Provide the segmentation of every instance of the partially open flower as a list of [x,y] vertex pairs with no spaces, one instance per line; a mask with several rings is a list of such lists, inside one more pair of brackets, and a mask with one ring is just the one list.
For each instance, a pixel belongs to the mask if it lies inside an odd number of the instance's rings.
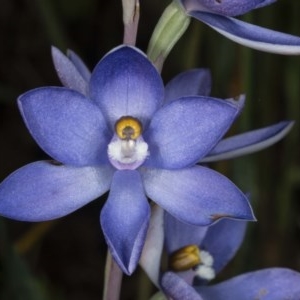
[[[167,299],[171,298],[175,300],[210,300],[241,299],[245,300],[260,299],[275,300],[288,299],[295,300],[299,299],[300,287],[300,273],[290,269],[282,268],[270,268],[246,273],[216,284],[210,284],[210,280],[214,278],[236,254],[243,240],[247,222],[224,219],[210,226],[192,226],[179,221],[166,212],[164,214],[157,207],[151,218],[156,221],[151,230],[151,234],[159,236],[159,227],[155,224],[161,224],[160,219],[164,218],[165,247],[170,259],[169,269],[159,274],[159,265],[163,247],[157,246],[157,251],[149,244],[148,239],[142,257],[142,266],[152,280],[165,294],[166,298],[160,293],[160,297],[153,297],[153,299]],[[144,264],[151,259],[153,264]],[[156,240],[151,235],[147,238]]]

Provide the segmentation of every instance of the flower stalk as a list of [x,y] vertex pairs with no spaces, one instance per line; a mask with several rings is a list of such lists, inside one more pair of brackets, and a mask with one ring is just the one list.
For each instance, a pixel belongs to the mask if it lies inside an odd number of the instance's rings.
[[105,276],[104,287],[103,300],[116,300],[120,299],[120,294],[122,281],[123,273],[122,271],[112,257],[109,250],[107,252],[106,264],[105,269]]
[[140,11],[140,7],[139,0],[122,0],[123,12],[124,32],[123,43],[127,45],[131,45],[134,46],[136,42],[136,38],[137,34],[139,19]]

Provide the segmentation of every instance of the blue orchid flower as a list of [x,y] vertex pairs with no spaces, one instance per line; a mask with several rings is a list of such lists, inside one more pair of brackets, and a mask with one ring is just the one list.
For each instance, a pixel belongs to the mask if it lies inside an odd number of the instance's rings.
[[[144,265],[146,272],[150,271],[150,275],[155,276],[154,281],[157,285],[160,276],[160,287],[167,297],[176,300],[209,300],[240,299],[247,300],[258,299],[275,300],[288,299],[295,300],[299,299],[300,288],[299,284],[300,278],[300,273],[286,268],[270,268],[243,274],[217,284],[208,285],[209,281],[215,277],[228,263],[235,255],[239,248],[244,238],[247,222],[227,219],[223,219],[216,223],[210,226],[194,226],[182,223],[167,213],[158,208],[155,212],[156,223],[160,225],[164,224],[164,230],[166,250],[169,255],[169,271],[159,276],[157,272],[162,248],[158,247],[151,254],[152,261],[157,265],[151,266],[152,269]],[[144,252],[148,252],[151,247],[148,243]],[[142,261],[149,254],[143,253]],[[156,228],[156,238],[159,228]],[[153,227],[158,227],[154,223]],[[164,222],[159,221],[163,218]]]
[[246,13],[250,11],[273,3],[276,0],[224,0],[220,1],[204,0],[174,0],[180,4],[187,14],[206,24],[224,36],[238,43],[251,48],[272,53],[291,55],[295,55],[300,54],[300,38],[289,34],[282,33],[247,23],[232,17],[235,17]]
[[[3,181],[0,186],[0,215],[23,221],[43,221],[58,218],[69,214],[109,191],[108,198],[101,212],[100,221],[107,243],[114,258],[125,273],[132,274],[139,260],[144,243],[150,216],[149,198],[181,221],[196,225],[208,225],[223,217],[254,220],[252,209],[245,195],[226,177],[210,169],[196,164],[214,149],[242,109],[244,98],[224,100],[199,95],[195,92],[173,100],[164,95],[162,79],[152,64],[142,52],[135,47],[121,46],[112,50],[100,61],[91,74],[79,57],[70,50],[67,57],[53,47],[54,64],[64,87],[43,87],[32,90],[20,96],[18,102],[21,113],[27,127],[38,144],[53,160],[35,162],[20,168]],[[252,133],[254,144],[273,138],[290,127],[292,123],[287,123],[274,133],[274,127],[267,131],[269,136]],[[238,148],[248,148],[250,143],[238,143]],[[184,76],[177,79],[179,85],[183,83]],[[172,93],[167,86],[166,95]]]

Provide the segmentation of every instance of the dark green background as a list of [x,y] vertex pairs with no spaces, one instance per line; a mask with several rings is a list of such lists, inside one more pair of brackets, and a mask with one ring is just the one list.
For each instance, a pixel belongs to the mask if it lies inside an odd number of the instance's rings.
[[[247,157],[215,164],[215,168],[229,177],[243,190],[250,193],[253,205],[258,222],[249,224],[246,240],[236,258],[220,275],[219,280],[247,271],[265,267],[284,266],[300,271],[300,166],[299,157],[300,73],[300,57],[288,57],[251,50],[227,40],[200,22],[192,21],[188,31],[175,47],[166,61],[162,74],[165,82],[178,73],[189,68],[202,67],[211,68],[213,79],[212,96],[227,98],[243,93],[248,94],[244,111],[232,129],[231,134],[253,129],[286,119],[292,119],[297,121],[291,133],[281,142],[269,149]],[[54,45],[65,51],[68,47],[78,53],[91,69],[105,53],[122,42],[123,31],[121,1],[85,0],[1,0],[0,11],[0,180],[22,165],[46,157],[31,138],[22,121],[16,105],[16,99],[19,94],[36,87],[48,85],[60,85],[52,64],[49,46]],[[106,247],[99,224],[99,213],[105,197],[68,216],[50,224],[39,225],[0,218],[0,300],[34,300],[53,299],[86,300],[101,299]],[[243,19],[253,23],[300,36],[300,1],[282,0],[270,6],[245,15]],[[156,0],[141,1],[141,15],[137,46],[145,51],[154,26],[168,1]],[[124,277],[122,299],[146,299],[152,288],[142,271],[138,270],[132,277]],[[30,242],[27,233],[37,228],[45,231],[36,237],[35,242]],[[27,248],[20,242],[25,240],[30,243]]]

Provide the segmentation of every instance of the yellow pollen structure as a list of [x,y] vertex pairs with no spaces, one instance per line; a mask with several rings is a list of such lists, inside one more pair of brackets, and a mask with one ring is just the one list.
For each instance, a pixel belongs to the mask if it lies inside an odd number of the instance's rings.
[[184,247],[177,250],[171,254],[169,260],[169,264],[170,268],[174,271],[185,271],[189,270],[198,265],[201,263],[200,255],[200,251],[197,245],[189,245]]
[[129,116],[124,116],[119,119],[115,124],[115,131],[118,136],[120,139],[129,140],[135,140],[141,135],[142,131],[142,126],[141,122],[137,119]]

